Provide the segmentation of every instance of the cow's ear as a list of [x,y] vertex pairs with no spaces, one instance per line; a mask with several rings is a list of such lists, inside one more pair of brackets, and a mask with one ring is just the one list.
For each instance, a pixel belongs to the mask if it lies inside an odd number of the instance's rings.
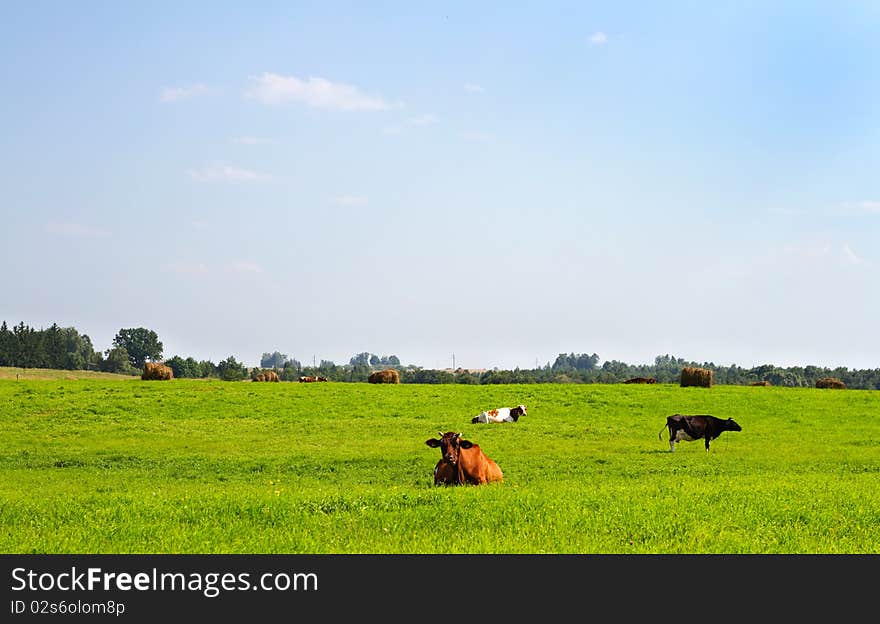
[[473,443],[467,440],[460,439],[459,443],[460,447],[466,449],[472,448],[473,444]]
[[434,438],[430,438],[432,439],[428,439],[425,443],[430,447],[435,448],[440,446],[442,442]]

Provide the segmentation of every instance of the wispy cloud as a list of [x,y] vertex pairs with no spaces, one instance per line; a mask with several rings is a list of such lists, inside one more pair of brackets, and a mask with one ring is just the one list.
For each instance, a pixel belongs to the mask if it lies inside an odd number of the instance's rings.
[[844,243],[841,248],[841,258],[845,264],[854,265],[862,264],[863,260],[855,253],[847,243]]
[[200,275],[204,275],[208,273],[208,268],[206,264],[200,263],[170,262],[161,265],[162,270],[166,272],[178,275],[195,276]]
[[102,228],[71,222],[61,222],[51,221],[45,225],[46,231],[56,235],[73,238],[88,238],[105,237],[111,235],[110,231]]
[[485,89],[481,85],[473,83],[464,83],[464,89],[469,92],[474,93],[484,93]]
[[607,35],[604,32],[598,31],[589,36],[589,41],[591,45],[603,45],[607,43],[608,39]]
[[410,118],[405,121],[405,125],[421,126],[426,125],[430,125],[438,122],[437,117],[431,114],[426,114]]
[[781,247],[784,255],[800,261],[811,262],[834,263],[845,266],[853,266],[865,264],[863,258],[855,252],[847,242],[837,244],[827,241],[822,242],[790,244]]
[[832,254],[833,248],[831,242],[820,242],[822,243],[802,244],[785,244],[782,249],[785,255],[794,257],[811,259],[826,258]]
[[284,76],[272,73],[265,73],[260,76],[251,77],[251,84],[245,93],[245,97],[256,100],[268,105],[277,105],[294,102],[305,104],[314,108],[349,112],[356,111],[374,111],[385,110],[395,107],[380,97],[369,95],[362,92],[355,86],[342,83],[335,83],[321,77],[310,77],[304,80],[293,76]]
[[160,101],[164,103],[169,103],[183,101],[216,93],[216,89],[213,89],[202,83],[186,86],[164,87],[160,93]]
[[342,206],[360,206],[368,204],[368,197],[357,195],[342,195],[331,198],[331,203]]
[[233,143],[241,145],[266,145],[275,143],[274,139],[265,138],[250,136],[239,136],[232,139]]
[[189,177],[194,180],[200,182],[222,181],[237,182],[254,182],[267,180],[272,177],[268,174],[262,173],[233,166],[219,164],[221,165],[213,165],[199,169],[191,169],[186,172]]
[[846,215],[850,216],[863,215],[880,214],[880,201],[872,200],[862,200],[853,202],[846,202],[836,206],[833,212],[839,215]]
[[233,273],[242,274],[260,274],[264,272],[262,266],[254,262],[244,261],[230,263],[226,266],[226,270]]
[[431,114],[425,114],[414,117],[411,117],[396,125],[386,127],[382,130],[387,134],[400,134],[406,127],[423,126],[431,125],[435,124],[439,121],[437,117]]

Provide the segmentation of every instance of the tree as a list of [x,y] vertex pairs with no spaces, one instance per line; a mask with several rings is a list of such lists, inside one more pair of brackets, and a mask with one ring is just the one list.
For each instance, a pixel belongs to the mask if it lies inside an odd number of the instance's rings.
[[221,379],[225,381],[242,381],[246,376],[246,370],[243,364],[237,362],[234,356],[230,355],[227,359],[220,362],[217,366],[217,370]]
[[263,353],[261,358],[260,367],[265,368],[280,369],[284,367],[288,359],[288,355],[276,351],[271,354],[267,353]]
[[197,375],[201,378],[215,377],[218,373],[218,367],[210,360],[203,360],[198,363],[199,374]]
[[48,368],[57,369],[64,368],[65,352],[65,346],[61,328],[54,322],[49,329],[43,331],[44,337],[43,341],[44,349],[44,360],[43,365]]
[[370,366],[370,358],[371,354],[367,352],[363,352],[353,356],[350,360],[350,366]]
[[5,319],[0,326],[0,366],[13,366],[15,356],[14,343],[14,335],[8,328]]
[[162,359],[163,346],[155,331],[140,327],[128,329],[120,329],[113,341],[114,347],[122,347],[127,351],[131,365],[137,369],[143,369],[146,360],[157,361]]
[[12,365],[24,368],[30,368],[37,367],[40,359],[42,350],[40,337],[34,329],[21,322],[13,328],[15,361]]
[[201,369],[199,364],[191,356],[185,359],[180,356],[176,355],[166,361],[165,364],[171,368],[175,378],[196,378],[201,377]]
[[130,356],[125,348],[120,346],[116,346],[106,351],[106,356],[102,363],[102,370],[106,372],[125,374],[132,374],[135,372],[131,365]]

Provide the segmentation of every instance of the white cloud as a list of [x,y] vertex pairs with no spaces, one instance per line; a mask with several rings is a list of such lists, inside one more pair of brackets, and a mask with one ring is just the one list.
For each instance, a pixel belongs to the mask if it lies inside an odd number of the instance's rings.
[[272,177],[267,174],[227,165],[213,165],[204,168],[187,170],[187,173],[191,179],[201,182],[219,181],[242,182],[252,182],[266,180]]
[[855,265],[862,264],[862,260],[851,248],[846,242],[842,246],[841,251],[842,259],[845,264],[851,265]]
[[254,99],[268,105],[275,105],[296,102],[320,109],[343,111],[370,111],[391,109],[392,105],[381,98],[362,93],[354,86],[342,83],[334,83],[323,78],[311,77],[306,80],[302,80],[294,76],[283,76],[271,73],[265,73],[251,78],[251,87],[244,93],[247,98]]
[[607,35],[603,32],[599,31],[592,34],[589,38],[590,43],[593,45],[604,45],[608,40]]
[[826,241],[809,243],[791,244],[783,246],[782,250],[785,256],[807,264],[818,263],[834,263],[845,266],[854,266],[864,264],[864,260],[854,251],[848,243],[836,244]]
[[464,83],[464,89],[469,92],[476,93],[484,93],[485,89],[481,85],[473,83]]
[[259,264],[252,262],[248,262],[238,262],[227,265],[228,270],[234,273],[245,274],[260,274],[264,272],[263,268]]
[[833,211],[836,214],[852,216],[853,215],[859,215],[880,214],[880,201],[872,200],[861,200],[863,201],[849,202],[841,204]]
[[360,206],[368,204],[368,198],[363,196],[353,195],[344,195],[331,198],[332,203],[342,206]]
[[408,125],[412,125],[416,126],[427,125],[437,123],[438,119],[434,115],[428,114],[418,116],[407,119],[405,123]]
[[804,244],[788,244],[783,246],[783,252],[788,256],[811,259],[825,258],[831,255],[832,251],[832,247],[831,243],[825,242],[820,243]]
[[384,128],[383,131],[386,134],[401,134],[406,127],[431,125],[438,122],[438,118],[431,114],[425,114],[405,119],[402,123]]
[[164,87],[160,93],[160,101],[166,103],[177,102],[192,99],[198,97],[212,94],[215,91],[202,83],[180,87]]
[[186,263],[172,262],[161,265],[163,271],[179,275],[203,275],[208,273],[208,267],[203,263]]
[[77,223],[67,222],[66,223],[51,221],[46,226],[46,231],[52,234],[74,238],[84,238],[105,237],[110,235],[110,231],[100,228]]

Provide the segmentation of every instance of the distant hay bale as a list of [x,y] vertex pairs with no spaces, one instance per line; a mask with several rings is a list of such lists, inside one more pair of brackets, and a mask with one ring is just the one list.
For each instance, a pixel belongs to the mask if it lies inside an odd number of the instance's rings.
[[144,370],[141,377],[142,380],[169,380],[173,379],[173,370],[169,367],[161,363],[146,362],[144,366]]
[[751,386],[771,386],[773,385],[770,381],[764,380],[760,380],[762,381],[756,381],[749,384]]
[[368,383],[381,383],[400,384],[398,370],[390,369],[385,369],[387,370],[378,371],[371,373],[368,378]]
[[253,377],[253,381],[280,382],[280,378],[275,371],[262,371]]
[[680,387],[690,386],[703,387],[711,387],[713,380],[713,371],[708,369],[693,367],[686,367],[681,370]]
[[839,389],[846,389],[845,383],[841,380],[837,378],[829,377],[825,377],[827,378],[822,378],[816,381],[816,388]]

